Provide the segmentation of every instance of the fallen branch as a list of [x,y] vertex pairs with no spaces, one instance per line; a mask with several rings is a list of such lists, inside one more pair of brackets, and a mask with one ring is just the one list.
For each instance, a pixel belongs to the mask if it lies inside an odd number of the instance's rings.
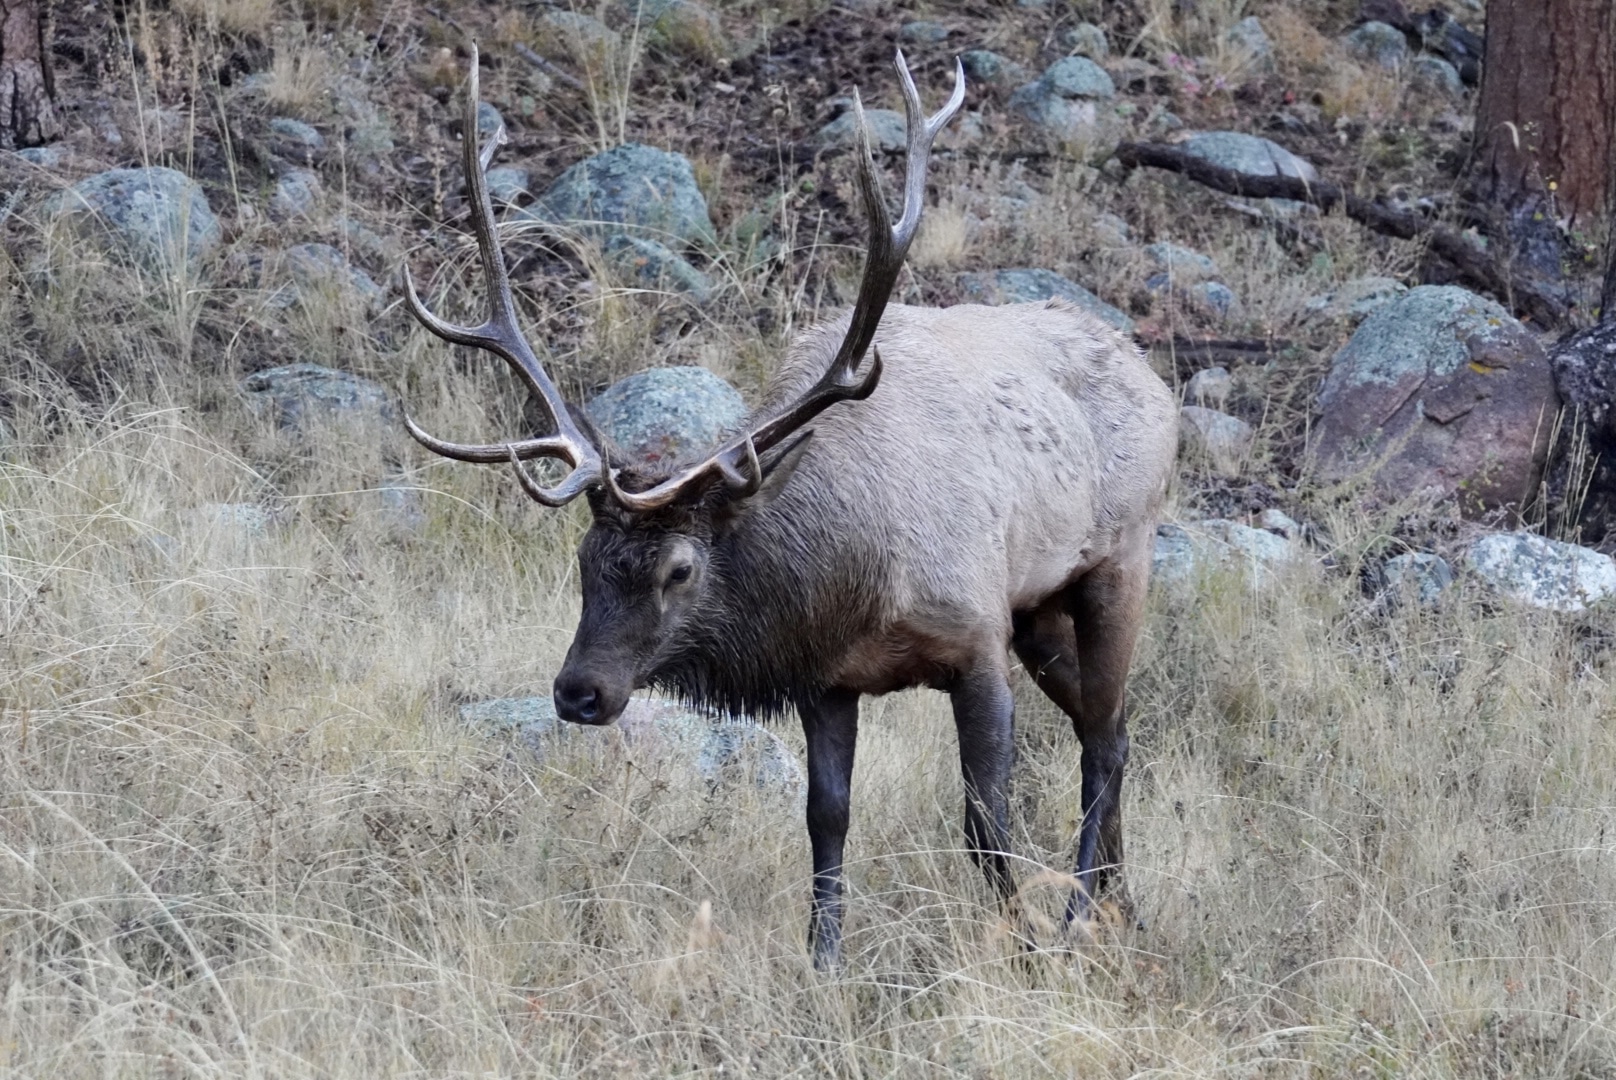
[[1349,217],[1378,232],[1401,239],[1425,238],[1431,252],[1457,269],[1460,280],[1493,294],[1524,317],[1529,317],[1546,329],[1567,325],[1570,313],[1565,302],[1532,280],[1501,267],[1482,250],[1455,230],[1411,212],[1394,209],[1351,193],[1326,181],[1310,182],[1287,176],[1252,176],[1217,166],[1168,145],[1124,142],[1115,153],[1118,160],[1128,167],[1148,166],[1180,173],[1210,188],[1232,195],[1262,198],[1284,198],[1308,203],[1325,210],[1341,205]]
[[1279,356],[1292,347],[1292,342],[1280,339],[1229,339],[1176,336],[1169,340],[1151,343],[1150,351],[1170,354],[1181,379],[1186,379],[1203,368],[1214,366],[1235,367],[1267,360]]

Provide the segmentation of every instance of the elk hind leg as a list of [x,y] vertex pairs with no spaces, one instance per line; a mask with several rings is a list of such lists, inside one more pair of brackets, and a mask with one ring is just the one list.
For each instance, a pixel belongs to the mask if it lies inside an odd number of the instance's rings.
[[850,789],[858,721],[858,695],[842,691],[831,691],[811,701],[799,703],[798,709],[805,732],[808,770],[807,823],[811,843],[814,879],[808,938],[815,968],[822,970],[834,969],[840,962],[845,899],[843,893],[843,852],[850,819]]
[[1014,714],[1013,701],[1001,651],[997,663],[978,665],[977,669],[960,676],[950,692],[958,736],[962,775],[965,788],[965,833],[969,852],[1002,900],[1008,902],[1015,893],[1009,862],[1008,791],[1014,753]]

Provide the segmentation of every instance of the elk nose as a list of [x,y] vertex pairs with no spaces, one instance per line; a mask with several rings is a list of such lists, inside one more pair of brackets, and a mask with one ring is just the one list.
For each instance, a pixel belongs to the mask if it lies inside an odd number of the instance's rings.
[[562,719],[570,722],[590,724],[595,723],[600,714],[602,694],[594,683],[584,678],[563,676],[557,679],[554,686],[553,700],[558,714]]

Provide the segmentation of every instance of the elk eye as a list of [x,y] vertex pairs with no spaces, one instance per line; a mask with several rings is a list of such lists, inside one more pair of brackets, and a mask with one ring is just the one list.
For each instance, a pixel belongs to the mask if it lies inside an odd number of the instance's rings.
[[678,584],[688,581],[692,572],[692,565],[687,563],[676,566],[670,571],[668,579],[670,584]]

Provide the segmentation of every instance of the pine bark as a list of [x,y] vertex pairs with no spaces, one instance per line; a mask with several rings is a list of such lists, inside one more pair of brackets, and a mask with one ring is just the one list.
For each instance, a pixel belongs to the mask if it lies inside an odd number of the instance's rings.
[[1595,228],[1610,209],[1613,175],[1616,171],[1616,4],[1609,0],[1493,0],[1488,4],[1486,42],[1477,123],[1479,150],[1477,193],[1510,211],[1525,206],[1544,209],[1576,227]]
[[45,40],[46,23],[41,8],[43,0],[0,0],[0,148],[38,145],[58,137],[61,129],[54,107],[54,93],[48,44]]

